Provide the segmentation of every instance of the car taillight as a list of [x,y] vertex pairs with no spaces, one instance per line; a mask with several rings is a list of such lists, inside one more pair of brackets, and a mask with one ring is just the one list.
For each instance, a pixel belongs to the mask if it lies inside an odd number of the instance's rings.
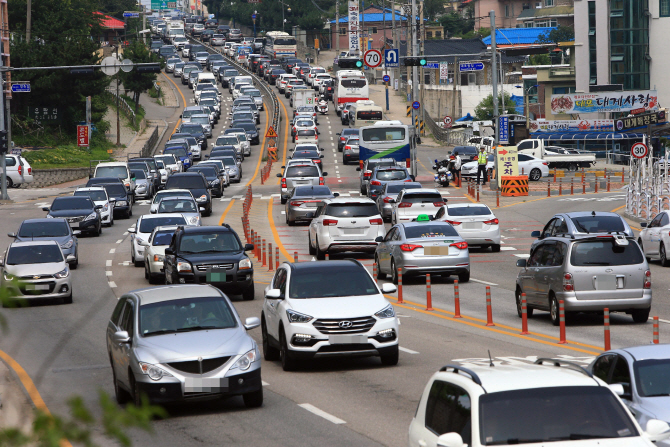
[[443,202],[433,202],[433,205],[436,207],[440,207],[445,205],[445,202],[441,201]]
[[369,178],[371,176],[372,172],[373,171],[365,171],[364,174],[364,178]]
[[386,203],[391,203],[393,199],[393,198],[387,196],[382,200]]
[[318,135],[315,134],[315,139],[318,140]]
[[398,208],[404,208],[411,207],[412,205],[412,203],[408,202],[402,202],[398,204]]
[[319,185],[323,186],[324,184],[324,179],[323,177],[319,177]]
[[651,289],[651,272],[652,271],[649,270],[645,271],[645,277],[644,288],[647,289]]
[[462,222],[446,220],[446,222],[452,225],[461,225]]
[[338,222],[338,220],[332,219],[324,219],[323,221],[323,225],[326,226],[336,226]]
[[542,164],[546,166],[548,166],[548,162],[543,162]]
[[343,148],[346,150],[351,150],[351,146],[348,145]]
[[375,186],[381,186],[381,182],[376,180],[370,182],[370,185]]
[[293,128],[293,132],[297,132],[297,129],[295,125]]
[[23,171],[23,169],[21,165],[20,167],[19,165],[18,170],[19,175],[22,175]]
[[290,204],[292,206],[299,206],[303,204],[305,202],[303,201],[291,201]]
[[563,279],[563,290],[566,291],[574,291],[574,284],[573,275],[570,273],[565,273]]
[[423,248],[423,246],[422,245],[408,244],[403,244],[399,246],[402,251],[410,252],[414,251],[414,250],[419,248]]
[[497,225],[499,224],[499,220],[496,218],[494,218],[494,219],[482,222],[485,224],[493,225]]
[[380,218],[376,218],[374,219],[370,219],[369,221],[371,225],[383,225],[383,220]]
[[32,173],[32,169],[30,166],[28,169],[28,174],[31,175]]
[[344,137],[340,137],[340,141],[345,141],[345,138]]
[[450,246],[453,246],[459,249],[463,250],[468,248],[468,246],[467,242],[463,241],[461,242],[459,242],[450,244]]
[[413,182],[413,181],[410,177],[409,179],[407,179],[403,182]]
[[283,188],[287,188],[286,179],[282,179],[281,182],[281,187]]

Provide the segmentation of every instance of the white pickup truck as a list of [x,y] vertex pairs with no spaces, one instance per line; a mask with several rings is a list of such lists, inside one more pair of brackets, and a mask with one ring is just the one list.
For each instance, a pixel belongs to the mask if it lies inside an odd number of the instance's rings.
[[574,172],[580,168],[588,168],[595,164],[596,160],[595,154],[586,152],[581,152],[576,150],[554,146],[545,145],[544,140],[538,139],[526,139],[517,143],[517,152],[543,159],[549,163],[549,168],[563,168]]

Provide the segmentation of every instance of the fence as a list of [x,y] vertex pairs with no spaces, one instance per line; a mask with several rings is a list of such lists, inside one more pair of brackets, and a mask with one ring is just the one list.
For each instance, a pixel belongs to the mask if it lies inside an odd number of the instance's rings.
[[153,156],[159,139],[159,129],[157,125],[153,131],[150,137],[142,148],[141,153],[141,157],[149,157]]
[[425,115],[425,122],[431,133],[436,139],[449,145],[465,145],[470,137],[472,137],[472,129],[470,128],[455,130],[446,130],[438,126],[436,122],[428,113],[424,111]]
[[136,117],[135,113],[133,109],[125,100],[125,99],[119,96],[117,98],[116,89],[109,89],[107,91],[113,98],[114,100],[118,99],[119,109],[124,112],[129,119],[133,126],[136,124]]

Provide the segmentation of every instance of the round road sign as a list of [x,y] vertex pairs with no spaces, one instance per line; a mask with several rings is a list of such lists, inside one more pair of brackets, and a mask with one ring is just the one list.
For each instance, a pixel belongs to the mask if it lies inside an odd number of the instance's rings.
[[378,67],[382,62],[382,56],[380,50],[371,49],[364,52],[364,61],[367,66],[371,68]]
[[383,78],[383,82],[389,82],[390,80],[390,76],[388,75],[384,75]]
[[444,126],[447,127],[451,127],[452,125],[452,118],[449,116],[445,116],[443,120]]
[[641,143],[635,143],[631,148],[631,155],[636,158],[641,159],[647,156],[648,154],[648,148],[646,144],[639,142]]
[[413,109],[418,110],[420,107],[420,102],[418,101],[414,101],[412,104]]
[[102,66],[101,71],[108,76],[112,76],[118,73],[121,65],[120,61],[114,56],[108,56],[102,60],[100,65]]
[[252,19],[256,20],[255,19],[257,18],[256,14],[252,14]]

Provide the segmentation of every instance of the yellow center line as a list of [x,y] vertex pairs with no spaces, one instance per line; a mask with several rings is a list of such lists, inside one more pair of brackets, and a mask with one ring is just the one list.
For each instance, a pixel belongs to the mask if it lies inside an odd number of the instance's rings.
[[235,201],[235,199],[232,199],[221,216],[218,223],[219,227],[224,222],[226,217],[228,213],[232,207]]
[[266,142],[267,136],[267,131],[269,124],[269,115],[267,109],[267,105],[265,105],[264,108],[266,120],[263,141],[260,147],[260,152],[257,164],[253,177],[247,182],[246,186],[250,185],[254,181],[257,176],[259,172]]
[[[287,110],[285,106],[282,101],[278,99],[279,103],[283,109],[286,117],[285,123],[284,142],[283,154],[282,159],[282,166],[286,166],[286,158],[288,150],[287,144],[288,146],[289,123],[289,115]],[[277,184],[281,184],[281,178],[278,179]],[[289,259],[293,259],[290,256]]]
[[[171,82],[175,87],[177,91],[180,95],[182,99],[183,108],[184,107],[186,107],[186,103],[187,103],[183,94],[181,90],[173,80],[169,78],[165,72],[161,72],[169,82]],[[174,134],[182,121],[180,117],[171,134]]]

